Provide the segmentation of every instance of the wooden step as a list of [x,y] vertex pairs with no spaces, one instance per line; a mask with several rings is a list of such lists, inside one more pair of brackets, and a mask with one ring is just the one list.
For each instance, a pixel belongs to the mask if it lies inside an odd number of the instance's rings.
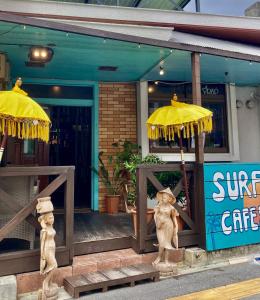
[[136,282],[146,279],[150,279],[154,281],[159,281],[159,272],[154,269],[152,265],[146,264],[137,264],[139,265],[134,265],[102,271],[90,273],[74,276],[68,277],[64,279],[64,288],[72,297],[77,298],[79,297],[80,293],[100,289],[104,292],[107,291],[108,287],[125,284],[130,284],[130,286],[134,286]]

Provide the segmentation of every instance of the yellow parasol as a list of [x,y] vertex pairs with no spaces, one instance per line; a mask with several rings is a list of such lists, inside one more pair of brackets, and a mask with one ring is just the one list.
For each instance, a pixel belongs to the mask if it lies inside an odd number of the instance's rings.
[[12,91],[4,91],[0,92],[0,133],[5,135],[1,143],[0,152],[0,162],[1,162],[4,149],[6,144],[7,136],[17,137],[23,139],[40,139],[48,143],[49,137],[49,130],[51,122],[48,116],[39,104],[29,97],[27,95],[20,87],[22,83],[21,78],[18,78]]
[[190,207],[187,183],[187,179],[185,169],[185,162],[183,157],[182,134],[184,138],[189,138],[193,136],[195,131],[195,126],[197,126],[199,134],[203,132],[208,133],[212,131],[212,119],[213,113],[207,109],[200,106],[178,102],[179,101],[175,93],[171,101],[171,105],[162,107],[154,111],[147,121],[148,138],[155,140],[161,138],[165,139],[166,141],[170,141],[174,140],[176,136],[178,137],[180,142],[181,158],[181,164],[183,172],[184,178],[184,182],[185,194],[187,201],[187,206],[188,212],[190,215]]

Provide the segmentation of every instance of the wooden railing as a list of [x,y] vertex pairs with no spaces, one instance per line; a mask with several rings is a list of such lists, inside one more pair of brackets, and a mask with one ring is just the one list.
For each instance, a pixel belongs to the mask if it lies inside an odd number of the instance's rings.
[[[57,258],[59,265],[66,265],[70,263],[73,257],[73,222],[74,200],[74,166],[44,166],[40,167],[12,167],[0,168],[0,177],[9,177],[30,176],[34,177],[41,176],[57,175],[57,177],[53,180],[41,191],[33,197],[32,201],[22,208],[19,203],[19,199],[15,198],[5,191],[0,187],[0,200],[15,214],[0,230],[0,242],[11,233],[21,222],[26,221],[39,230],[39,224],[34,214],[36,207],[38,198],[50,196],[63,184],[65,185],[64,202],[64,217],[65,221],[64,232],[64,245],[57,248]],[[32,249],[28,250],[0,254],[0,276],[39,269],[39,249]]]
[[[156,243],[155,223],[153,219],[148,225],[146,220],[147,202],[147,184],[149,180],[158,192],[159,191],[164,189],[168,186],[164,186],[159,182],[154,173],[180,171],[180,164],[166,164],[164,165],[157,165],[153,166],[145,165],[140,165],[137,170],[137,231],[136,235],[133,239],[133,248],[140,253],[148,252],[156,250],[154,246]],[[198,182],[198,167],[195,168],[195,164],[187,164],[186,167],[187,176],[189,184],[189,193],[191,204],[191,217],[176,203],[174,205],[180,216],[187,225],[185,230],[179,232],[179,247],[195,245],[201,244],[200,225],[199,221],[201,217],[199,210],[200,208],[199,202],[201,197],[197,197],[199,191],[194,185],[195,180],[194,175],[196,169],[196,182]],[[176,198],[183,189],[182,177],[175,185],[172,191]]]

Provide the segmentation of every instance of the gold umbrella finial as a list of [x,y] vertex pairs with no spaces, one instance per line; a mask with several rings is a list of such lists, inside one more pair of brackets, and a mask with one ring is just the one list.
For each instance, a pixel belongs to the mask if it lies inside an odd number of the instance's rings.
[[22,81],[21,77],[18,77],[15,83],[15,85],[12,90],[15,92],[22,94],[22,95],[26,96],[29,94],[27,93],[20,88],[22,85]]
[[20,77],[18,77],[15,83],[15,87],[16,86],[20,88],[22,85],[22,78]]
[[175,92],[171,101],[172,106],[174,102],[178,101],[178,96],[176,94]]

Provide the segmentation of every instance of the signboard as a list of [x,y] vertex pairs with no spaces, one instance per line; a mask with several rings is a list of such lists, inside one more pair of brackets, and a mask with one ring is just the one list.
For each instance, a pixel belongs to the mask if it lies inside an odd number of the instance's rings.
[[209,163],[204,165],[204,186],[205,208],[206,236],[206,249],[209,251],[251,244],[260,243],[260,163],[217,163],[211,164]]

